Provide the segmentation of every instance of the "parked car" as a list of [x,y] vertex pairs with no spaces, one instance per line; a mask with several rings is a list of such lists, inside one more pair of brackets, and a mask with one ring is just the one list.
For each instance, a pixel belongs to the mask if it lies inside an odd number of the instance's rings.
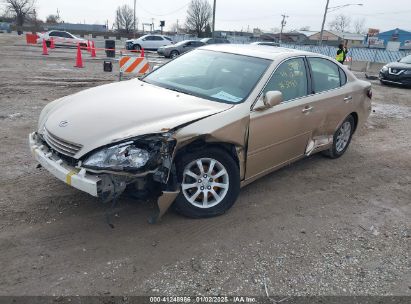
[[205,45],[203,42],[194,40],[186,40],[175,44],[162,47],[159,48],[157,52],[159,55],[164,56],[168,58],[174,58],[186,52]]
[[253,45],[258,45],[269,46],[273,46],[277,47],[281,45],[277,42],[261,41],[259,42],[254,42],[250,44]]
[[224,38],[204,38],[199,41],[203,42],[205,44],[230,44],[230,41],[228,39]]
[[269,173],[319,151],[331,158],[339,158],[347,151],[353,134],[367,119],[371,110],[371,86],[369,82],[359,80],[345,67],[328,57],[313,53],[281,48],[272,49],[246,45],[214,45],[199,48],[180,56],[141,79],[113,83],[90,89],[51,102],[41,112],[37,131],[29,135],[30,148],[36,160],[55,177],[80,190],[106,201],[118,196],[126,189],[137,194],[149,189],[158,199],[161,213],[173,202],[175,209],[183,215],[196,218],[216,216],[224,213],[234,204],[242,187]]
[[36,43],[41,44],[45,38],[47,46],[50,47],[51,42],[51,38],[53,38],[54,42],[56,45],[65,46],[78,46],[76,45],[80,44],[80,46],[85,47],[87,46],[87,40],[78,37],[66,31],[54,30],[45,33],[39,34],[39,36]]
[[379,74],[379,78],[382,84],[394,84],[407,86],[411,86],[411,55],[407,55],[409,56],[404,57],[396,62],[392,62],[384,66],[381,70]]
[[126,41],[126,46],[125,46],[127,50],[142,50],[140,49],[152,50],[157,51],[158,48],[169,45],[173,44],[173,43],[172,39],[166,36],[162,35],[145,35],[137,39],[131,39]]

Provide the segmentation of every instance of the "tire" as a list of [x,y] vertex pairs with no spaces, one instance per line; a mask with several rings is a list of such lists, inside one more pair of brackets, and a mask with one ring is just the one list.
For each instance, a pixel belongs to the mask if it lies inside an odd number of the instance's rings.
[[180,55],[178,51],[174,50],[170,53],[170,58],[173,59]]
[[[188,153],[182,156],[177,162],[177,174],[181,191],[174,204],[174,209],[182,215],[192,218],[207,218],[222,215],[233,206],[239,194],[240,188],[240,182],[239,169],[237,164],[229,154],[220,149],[214,147]],[[198,161],[201,161],[203,171],[199,171]]]
[[142,50],[141,49],[141,46],[137,44],[135,45],[133,45],[133,50],[138,51]]
[[324,155],[332,159],[336,159],[340,157],[345,153],[349,146],[351,141],[355,126],[355,122],[353,116],[349,115],[344,121],[334,134],[332,147],[327,150],[323,152]]
[[47,48],[50,48],[51,44],[51,41],[46,41],[46,44]]

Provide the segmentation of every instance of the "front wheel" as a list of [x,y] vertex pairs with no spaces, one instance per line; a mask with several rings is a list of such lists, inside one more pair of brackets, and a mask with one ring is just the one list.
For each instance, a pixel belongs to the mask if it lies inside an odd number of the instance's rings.
[[177,171],[179,180],[181,183],[181,191],[174,204],[175,210],[182,215],[194,218],[206,218],[221,215],[231,208],[238,196],[240,188],[240,184],[239,169],[237,164],[229,154],[217,148],[210,148],[202,151],[197,151],[189,153],[181,157],[177,164]]
[[333,159],[341,157],[346,151],[351,141],[355,126],[355,122],[353,116],[349,115],[344,121],[335,133],[333,139],[333,145],[328,150],[324,151],[325,155]]
[[179,57],[179,52],[175,50],[170,53],[170,58],[173,59],[177,57],[178,55]]
[[133,49],[136,51],[140,51],[141,50],[141,46],[137,44],[133,46]]

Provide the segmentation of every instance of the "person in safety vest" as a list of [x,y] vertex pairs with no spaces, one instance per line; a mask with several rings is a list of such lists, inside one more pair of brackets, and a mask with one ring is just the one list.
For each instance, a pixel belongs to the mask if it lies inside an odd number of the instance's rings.
[[342,64],[344,64],[344,62],[346,58],[347,52],[348,54],[348,49],[342,43],[341,45],[340,43],[339,48],[337,51],[336,60]]

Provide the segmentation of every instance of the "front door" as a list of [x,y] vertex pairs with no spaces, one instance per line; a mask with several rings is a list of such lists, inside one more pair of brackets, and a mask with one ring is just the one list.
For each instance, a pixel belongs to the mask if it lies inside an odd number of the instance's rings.
[[251,111],[250,118],[249,137],[247,157],[246,179],[250,179],[259,176],[296,159],[304,155],[312,131],[313,125],[316,120],[316,110],[312,98],[308,97],[309,87],[309,81],[305,61],[303,57],[299,57],[290,59],[282,63],[276,70],[263,91],[263,93],[270,91],[282,91],[284,102],[267,110]]

